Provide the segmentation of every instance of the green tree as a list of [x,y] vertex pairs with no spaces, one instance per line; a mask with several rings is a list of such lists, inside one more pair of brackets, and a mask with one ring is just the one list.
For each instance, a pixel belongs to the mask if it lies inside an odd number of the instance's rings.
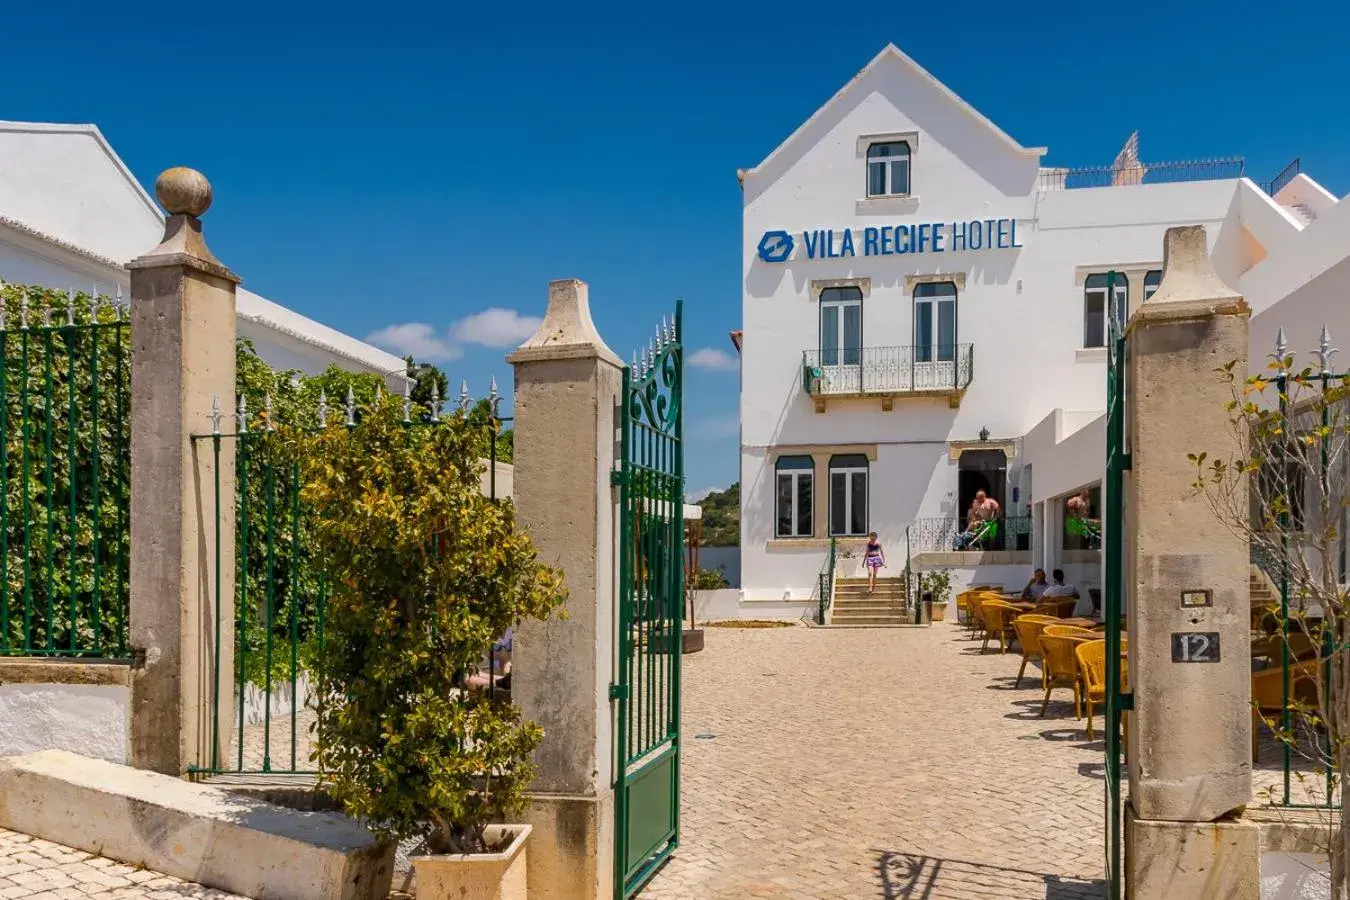
[[738,546],[740,535],[740,489],[738,481],[723,491],[712,491],[702,499],[699,504],[702,510],[702,545],[711,547],[730,546]]
[[1286,585],[1288,607],[1287,618],[1278,601],[1263,612],[1279,657],[1287,656],[1315,674],[1295,677],[1290,687],[1291,723],[1286,727],[1281,716],[1260,716],[1261,727],[1270,730],[1293,754],[1310,764],[1316,777],[1296,772],[1295,781],[1322,809],[1330,835],[1332,897],[1345,898],[1350,890],[1350,814],[1340,799],[1342,777],[1350,768],[1350,594],[1338,569],[1350,496],[1347,461],[1350,457],[1350,376],[1296,368],[1292,354],[1273,361],[1260,375],[1250,375],[1234,361],[1218,370],[1233,390],[1227,405],[1230,429],[1221,452],[1202,451],[1189,455],[1197,471],[1193,488],[1207,502],[1216,518],[1250,543],[1252,557],[1277,585]]
[[426,363],[416,363],[412,354],[404,358],[407,366],[406,376],[414,381],[409,395],[413,403],[424,409],[430,409],[434,398],[444,403],[449,400],[449,382],[447,376],[437,366]]
[[533,769],[528,757],[542,737],[538,726],[521,720],[518,709],[463,690],[465,673],[475,670],[500,634],[523,618],[547,618],[565,599],[561,573],[540,563],[528,536],[515,526],[512,504],[484,499],[479,490],[480,430],[457,411],[441,427],[405,427],[396,400],[363,409],[354,429],[332,425],[316,434],[292,431],[287,436],[304,460],[303,502],[315,511],[315,540],[332,580],[321,666],[323,702],[320,709],[318,757],[323,780],[349,814],[367,821],[380,833],[401,837],[425,836],[431,852],[481,852],[489,849],[483,837],[486,824],[519,814]]

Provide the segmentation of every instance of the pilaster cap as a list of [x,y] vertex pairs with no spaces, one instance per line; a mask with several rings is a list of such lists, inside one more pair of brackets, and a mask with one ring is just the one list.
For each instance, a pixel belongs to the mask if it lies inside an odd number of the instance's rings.
[[605,343],[595,327],[589,308],[588,285],[579,279],[562,279],[549,282],[549,301],[544,319],[536,333],[506,358],[513,365],[526,362],[561,359],[596,358],[622,368],[623,362]]
[[1222,280],[1212,266],[1204,225],[1171,227],[1165,232],[1163,276],[1158,290],[1141,305],[1134,317],[1155,319],[1204,314],[1249,314],[1250,310],[1241,295],[1234,291]]
[[186,167],[174,167],[163,171],[156,182],[156,196],[168,214],[165,221],[165,233],[161,244],[144,255],[128,262],[127,269],[143,269],[178,266],[191,268],[237,284],[242,280],[216,259],[205,243],[200,218],[211,205],[213,194],[211,185],[202,173]]

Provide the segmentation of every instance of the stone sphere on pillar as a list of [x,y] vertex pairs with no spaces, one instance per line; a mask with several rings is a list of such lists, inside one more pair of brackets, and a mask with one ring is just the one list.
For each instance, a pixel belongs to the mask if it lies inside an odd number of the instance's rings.
[[169,215],[184,215],[199,217],[204,214],[211,204],[213,195],[210,183],[202,173],[188,167],[174,167],[164,171],[156,181],[156,196]]

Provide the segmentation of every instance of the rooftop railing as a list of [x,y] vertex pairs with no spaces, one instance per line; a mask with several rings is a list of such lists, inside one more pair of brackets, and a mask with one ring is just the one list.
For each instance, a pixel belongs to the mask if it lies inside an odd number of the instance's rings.
[[1236,179],[1243,176],[1245,163],[1242,158],[1220,159],[1162,163],[1141,163],[1129,166],[1109,166],[1086,168],[1043,168],[1040,173],[1040,189],[1044,191],[1189,182]]
[[813,396],[922,393],[933,394],[960,392],[970,385],[973,375],[973,343],[950,345],[901,346],[830,350],[808,350],[803,353],[803,388]]
[[1268,194],[1273,197],[1285,186],[1301,173],[1301,158],[1295,158],[1269,182],[1261,182],[1259,186]]

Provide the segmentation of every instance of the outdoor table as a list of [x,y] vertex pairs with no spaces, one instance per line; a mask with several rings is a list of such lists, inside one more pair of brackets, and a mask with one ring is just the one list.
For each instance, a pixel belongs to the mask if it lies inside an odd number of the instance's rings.
[[1082,617],[1074,617],[1060,620],[1056,624],[1068,625],[1086,628],[1092,628],[1100,624],[1094,619]]

